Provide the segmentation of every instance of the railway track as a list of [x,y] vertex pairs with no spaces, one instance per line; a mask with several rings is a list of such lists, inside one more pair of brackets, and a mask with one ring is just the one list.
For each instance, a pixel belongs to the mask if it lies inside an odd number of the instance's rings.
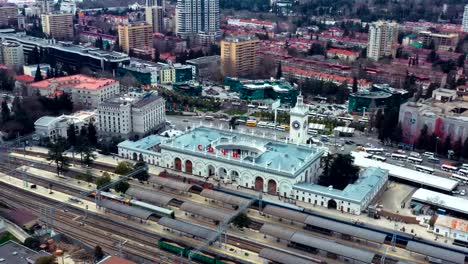
[[[96,219],[84,221],[84,225],[76,219],[79,215],[72,213],[71,210],[67,212],[55,211],[56,215],[51,223],[55,230],[59,230],[65,234],[75,238],[92,247],[98,244],[103,246],[103,248],[110,250],[114,252],[119,252],[118,244],[124,240],[128,241],[122,248],[122,252],[132,256],[144,259],[147,261],[161,263],[161,257],[167,258],[168,253],[160,250],[156,247],[148,249],[146,245],[149,241],[154,245],[160,237],[153,236],[149,237],[141,232],[135,232],[134,235],[129,234],[135,230],[127,230],[130,232],[124,232],[128,227],[121,226],[115,227],[114,222],[104,219]],[[41,215],[42,211],[41,208],[45,208],[49,207],[49,203],[36,196],[32,197],[28,195],[18,195],[19,192],[11,192],[10,186],[2,183],[0,190],[0,196],[4,197],[13,202],[29,209],[37,215]],[[92,226],[97,222],[102,222],[97,226]],[[122,230],[117,233],[114,230]],[[141,236],[145,235],[146,239]],[[79,234],[76,230],[80,230]],[[113,226],[113,228],[108,227]]]

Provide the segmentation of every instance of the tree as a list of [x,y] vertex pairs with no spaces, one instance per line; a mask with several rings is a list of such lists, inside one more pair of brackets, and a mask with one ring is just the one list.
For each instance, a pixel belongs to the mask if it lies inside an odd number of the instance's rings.
[[402,136],[402,129],[401,122],[399,122],[397,126],[393,131],[391,136],[392,140],[392,141],[397,143],[401,142]]
[[97,157],[95,153],[94,154],[95,149],[91,146],[89,144],[85,144],[84,147],[83,149],[82,147],[83,162],[88,166],[90,166],[96,158]]
[[149,175],[147,169],[147,165],[144,161],[141,160],[137,162],[133,167],[134,170],[137,170],[143,167],[145,167],[146,169],[145,169],[139,173],[133,176],[133,178],[135,178],[139,180],[140,181],[147,181],[149,177]]
[[29,65],[39,64],[41,60],[41,57],[39,51],[37,47],[34,47],[31,51],[27,59],[28,66]]
[[352,91],[353,93],[357,93],[358,91],[358,84],[357,77],[354,76],[353,78]]
[[37,64],[36,73],[35,72],[34,82],[42,81],[43,79],[41,71],[40,66],[41,65]]
[[69,165],[68,159],[64,154],[66,150],[66,141],[63,137],[59,137],[54,141],[49,143],[48,146],[48,155],[47,160],[55,162],[56,164],[57,171],[57,175],[59,175],[60,171],[63,171],[64,167],[65,167]]
[[280,79],[282,76],[282,66],[280,61],[277,68],[276,79]]
[[131,172],[132,172],[133,168],[132,164],[126,161],[121,161],[123,162],[119,162],[114,172],[117,174],[121,175],[125,175]]
[[349,154],[337,154],[333,155],[329,155],[330,159],[325,162],[331,162],[325,166],[330,166],[326,170],[324,165],[322,165],[323,171],[319,178],[319,184],[323,186],[332,186],[336,189],[343,190],[347,185],[355,182],[359,177],[359,168],[353,165],[354,157]]
[[1,104],[1,123],[6,123],[10,118],[10,110],[6,101],[7,100],[3,100]]
[[463,144],[462,151],[461,150],[461,155],[464,159],[468,159],[468,138],[466,138]]
[[229,128],[235,130],[237,126],[237,122],[238,118],[237,116],[233,116],[229,121]]
[[102,176],[97,178],[96,181],[96,188],[99,189],[104,186],[111,182],[111,178],[109,174],[106,172],[104,172]]
[[128,182],[124,181],[122,181],[120,182],[114,186],[115,191],[117,192],[124,193],[128,190],[130,186]]
[[428,126],[425,124],[421,130],[420,133],[419,137],[416,144],[416,148],[419,149],[427,149],[427,145],[426,145],[428,142],[427,138],[428,134]]
[[93,123],[91,122],[90,122],[87,127],[87,135],[89,143],[93,146],[96,146],[97,144],[97,132],[95,127]]
[[56,263],[56,257],[53,255],[49,255],[51,256],[42,256],[36,259],[35,264],[52,264]]
[[67,139],[68,143],[72,146],[76,146],[77,140],[75,128],[75,126],[73,123],[69,125],[67,129]]
[[452,149],[452,144],[451,135],[447,135],[444,142],[443,148],[443,152],[446,153],[450,150]]
[[248,227],[252,222],[252,220],[244,213],[240,213],[238,216],[233,219],[232,224],[237,227],[240,228]]
[[94,250],[94,258],[96,262],[98,262],[103,259],[104,255],[104,253],[102,249],[99,245],[97,245]]
[[38,238],[34,237],[27,237],[23,243],[23,245],[31,249],[35,250],[39,249],[40,245],[40,242]]

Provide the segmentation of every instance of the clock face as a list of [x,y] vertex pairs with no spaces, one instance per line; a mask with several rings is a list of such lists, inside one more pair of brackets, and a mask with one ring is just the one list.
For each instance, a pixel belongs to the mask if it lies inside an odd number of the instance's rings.
[[301,125],[296,119],[294,122],[293,120],[292,127],[297,130],[298,129],[302,126]]

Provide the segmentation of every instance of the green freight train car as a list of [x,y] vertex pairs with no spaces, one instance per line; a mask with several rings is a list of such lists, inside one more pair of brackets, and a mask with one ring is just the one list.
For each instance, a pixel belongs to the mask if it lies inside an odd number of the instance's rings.
[[[179,256],[184,256],[182,257],[188,258],[189,255],[191,251],[191,248],[184,246],[166,239],[159,239],[158,244],[159,248],[167,251]],[[191,259],[197,262],[207,264],[228,264],[233,262],[220,260],[217,256],[213,256],[205,253],[196,253],[191,256]]]

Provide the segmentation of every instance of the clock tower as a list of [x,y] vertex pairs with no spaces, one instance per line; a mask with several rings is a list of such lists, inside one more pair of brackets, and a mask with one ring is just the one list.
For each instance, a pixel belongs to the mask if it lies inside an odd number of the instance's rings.
[[308,137],[307,130],[308,132],[308,117],[309,107],[306,105],[304,103],[302,94],[300,94],[297,99],[295,107],[290,110],[290,131],[289,138],[290,142],[298,144],[306,144]]

